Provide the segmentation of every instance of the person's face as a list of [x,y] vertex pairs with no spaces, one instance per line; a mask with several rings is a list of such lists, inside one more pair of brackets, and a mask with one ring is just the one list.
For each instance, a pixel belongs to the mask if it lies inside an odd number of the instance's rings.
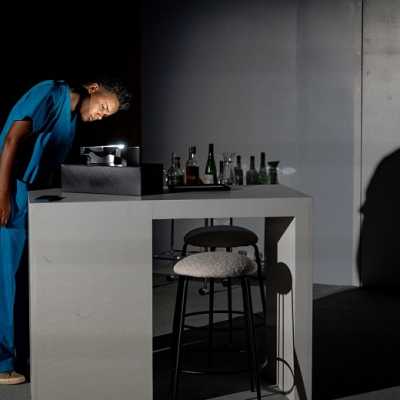
[[105,117],[107,117],[117,112],[119,108],[119,102],[116,94],[109,91],[105,89],[101,86],[96,83],[94,83],[86,86],[89,95],[83,99],[82,104],[81,102],[80,112],[82,120],[86,122],[100,120]]

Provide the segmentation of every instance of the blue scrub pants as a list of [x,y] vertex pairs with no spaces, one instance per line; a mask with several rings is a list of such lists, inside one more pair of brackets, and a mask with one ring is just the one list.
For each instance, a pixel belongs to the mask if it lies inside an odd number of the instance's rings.
[[28,192],[27,185],[23,182],[16,180],[12,191],[11,200],[11,213],[8,224],[4,227],[0,227],[0,373],[14,370],[14,358],[15,354],[14,335],[14,314],[15,292],[16,286],[15,281],[16,273],[19,267],[26,242],[27,230],[27,220]]

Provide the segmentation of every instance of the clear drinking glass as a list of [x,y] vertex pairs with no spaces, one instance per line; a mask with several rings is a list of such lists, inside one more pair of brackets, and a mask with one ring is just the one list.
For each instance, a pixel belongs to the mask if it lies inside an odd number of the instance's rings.
[[231,153],[225,152],[223,154],[223,160],[224,166],[223,171],[223,175],[221,183],[227,185],[233,185],[234,181],[234,173],[233,158],[234,160],[235,153]]

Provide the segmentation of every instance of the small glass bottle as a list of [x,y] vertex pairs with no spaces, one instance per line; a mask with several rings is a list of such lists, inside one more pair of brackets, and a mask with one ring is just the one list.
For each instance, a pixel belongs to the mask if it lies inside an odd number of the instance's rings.
[[208,159],[207,160],[204,177],[204,183],[207,184],[217,184],[217,173],[215,161],[214,156],[214,146],[211,142],[209,145]]
[[176,175],[175,173],[176,181],[176,185],[184,185],[184,173],[182,169],[181,168],[180,159],[182,158],[178,157],[175,157],[175,167]]
[[233,161],[234,153],[230,153],[228,157],[228,163],[227,168],[228,166],[229,185],[233,185],[234,183],[234,172]]
[[175,156],[174,152],[173,154],[172,152],[171,158],[171,162],[172,164],[168,171],[168,186],[170,186],[183,185],[184,181],[184,176],[183,172],[180,167],[180,157]]
[[235,185],[243,185],[243,170],[241,164],[241,157],[239,154],[236,158],[237,164],[234,169],[234,181]]
[[219,171],[218,180],[218,184],[222,184],[224,180],[224,162],[225,161],[221,160],[219,162]]
[[246,185],[253,185],[258,184],[258,174],[255,168],[255,156],[251,156],[250,159],[250,168],[246,173]]
[[171,164],[167,171],[167,185],[170,186],[174,186],[175,184],[175,153],[171,153]]
[[164,191],[168,190],[168,181],[169,183],[168,176],[168,172],[164,167],[163,170],[163,189]]
[[273,184],[279,184],[278,177],[278,169],[279,161],[271,161],[269,162],[268,163],[269,169],[270,183]]
[[199,167],[196,158],[196,147],[194,146],[190,146],[189,149],[189,154],[188,159],[186,163],[186,184],[189,185],[195,185],[199,183]]
[[266,165],[266,157],[265,152],[261,152],[260,163],[260,168],[258,176],[258,183],[261,184],[268,184],[269,182],[267,170]]

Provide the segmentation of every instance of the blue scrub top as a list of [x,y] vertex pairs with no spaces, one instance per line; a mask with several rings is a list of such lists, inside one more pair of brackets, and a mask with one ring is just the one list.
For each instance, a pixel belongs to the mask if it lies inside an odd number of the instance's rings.
[[71,110],[70,89],[67,83],[63,81],[58,81],[48,80],[39,83],[33,87],[21,97],[12,109],[0,134],[0,153],[3,147],[5,139],[13,123],[19,120],[30,119],[32,123],[33,148],[30,151],[29,158],[21,167],[16,159],[17,171],[16,178],[26,183],[30,184],[34,182],[40,168],[51,168],[63,162],[65,159],[72,145],[75,132],[76,116],[72,116]]

